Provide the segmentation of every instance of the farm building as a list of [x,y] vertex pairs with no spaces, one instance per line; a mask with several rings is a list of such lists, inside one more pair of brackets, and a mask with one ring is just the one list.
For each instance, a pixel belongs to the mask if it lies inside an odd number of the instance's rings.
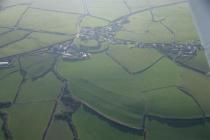
[[4,67],[8,67],[10,64],[11,63],[4,61],[6,62],[0,62],[0,68]]

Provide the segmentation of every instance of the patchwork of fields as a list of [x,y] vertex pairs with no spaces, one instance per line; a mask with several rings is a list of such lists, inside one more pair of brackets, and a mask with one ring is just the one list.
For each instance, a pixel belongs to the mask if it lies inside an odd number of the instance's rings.
[[210,79],[208,75],[209,69],[204,52],[195,29],[187,2],[182,0],[43,0],[0,0],[0,132],[0,140],[111,140],[160,140],[164,139],[181,140],[209,140],[210,122]]

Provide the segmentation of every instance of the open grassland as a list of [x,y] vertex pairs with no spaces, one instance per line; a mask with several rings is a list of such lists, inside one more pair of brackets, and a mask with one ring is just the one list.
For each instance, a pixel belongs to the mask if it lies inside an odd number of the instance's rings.
[[2,80],[0,80],[0,102],[7,101],[12,101],[15,97],[18,86],[22,78],[21,77],[19,73],[18,72],[13,74],[12,74],[8,76]]
[[108,140],[106,139],[113,140],[143,140],[143,139],[140,135],[136,134],[128,133],[130,132],[123,131],[116,129],[109,124],[104,121],[100,120],[98,117],[91,114],[81,109],[79,109],[73,116],[73,120],[78,132],[80,140]]
[[58,65],[58,71],[71,81],[71,79],[85,79],[90,81],[106,89],[108,89],[121,95],[123,94],[135,97],[135,95],[138,97],[140,91],[161,87],[171,85],[178,85],[181,81],[181,75],[182,69],[173,62],[166,58],[162,59],[159,63],[150,69],[141,74],[135,75],[131,75],[122,69],[119,65],[112,61],[109,57],[104,54],[98,54],[92,55],[91,59],[85,61],[75,62],[71,62],[61,61]]
[[139,95],[140,99],[136,100],[134,98],[130,98],[122,95],[120,96],[117,94],[112,92],[107,89],[104,89],[93,84],[88,81],[82,80],[78,80],[80,81],[72,80],[74,81],[70,83],[72,87],[72,90],[73,94],[89,104],[94,108],[100,112],[108,116],[117,121],[119,121],[127,124],[131,126],[141,127],[144,110],[144,102],[143,102],[141,97]]
[[201,110],[194,100],[189,96],[178,90],[177,88],[173,87],[171,88],[167,88],[156,90],[149,92],[144,93],[144,95],[143,95],[146,101],[146,112],[150,114],[153,114],[171,118],[183,118],[202,117],[202,115],[203,115]]
[[0,48],[1,48],[8,45],[9,44],[11,43],[9,42],[14,42],[19,40],[28,34],[28,32],[24,31],[19,31],[15,30],[17,31],[12,31],[5,34],[0,35],[0,40],[1,40],[0,44]]
[[108,22],[103,20],[88,16],[86,17],[85,17],[81,24],[82,27],[102,27],[107,25],[108,23]]
[[58,95],[60,92],[60,83],[55,77],[52,73],[49,73],[49,74],[42,78],[38,79],[34,81],[30,80],[27,80],[22,86],[19,97],[18,96],[17,102],[35,102],[46,101],[50,101],[55,100]]
[[210,128],[210,124],[208,123],[204,124],[206,125],[199,124],[201,125],[197,125],[181,128],[171,127],[166,124],[155,121],[147,121],[146,126],[147,124],[147,138],[151,140],[169,140],[167,139],[174,140],[209,140],[210,138],[209,130]]
[[[79,62],[62,62],[58,65],[58,69],[61,74],[65,77],[70,80],[70,86],[73,92],[72,93],[89,104],[93,107],[105,114],[115,119],[135,126],[139,126],[141,119],[140,119],[144,111],[144,102],[142,96],[141,91],[160,87],[180,84],[181,80],[180,74],[181,72],[180,68],[173,63],[169,59],[164,59],[159,63],[147,71],[142,74],[137,75],[133,76],[122,70],[122,68],[116,64],[107,56],[103,54],[98,54],[93,56],[90,60]],[[164,68],[163,65],[168,66],[168,70]],[[97,100],[94,99],[97,98]]]
[[210,113],[210,107],[209,109],[210,103],[209,101],[210,97],[210,82],[210,78],[207,77],[203,75],[190,70],[186,70],[186,68],[183,72],[183,86],[185,86],[188,91],[199,103],[205,112],[209,117]]
[[108,0],[104,1],[94,0],[87,0],[87,3],[88,9],[91,14],[95,16],[102,17],[106,19],[113,20],[117,18],[126,14],[128,14],[129,11],[128,10],[121,0]]
[[33,7],[45,9],[52,10],[54,10],[67,12],[80,13],[84,13],[84,10],[82,0],[44,0],[46,1],[40,0],[33,0],[32,8]]
[[142,49],[134,48],[130,48],[126,46],[114,46],[109,48],[108,53],[121,64],[126,67],[129,71],[133,72],[137,72],[149,67],[150,66],[161,57],[161,54],[154,49],[150,49],[146,48]]
[[[0,58],[19,55],[19,68],[16,61],[9,69],[0,68],[0,102],[12,101],[11,107],[0,110],[8,113],[8,130],[10,130],[14,140],[59,140],[77,140],[76,132],[80,140],[144,140],[143,136],[138,133],[136,129],[146,127],[148,140],[210,140],[209,132],[210,128],[209,122],[204,125],[197,125],[193,122],[194,126],[184,126],[189,124],[182,120],[183,124],[177,123],[181,119],[191,119],[195,117],[200,117],[203,124],[204,117],[210,116],[209,90],[210,79],[206,76],[181,66],[162,55],[154,49],[144,48],[135,48],[131,45],[120,45],[121,44],[131,44],[130,41],[135,41],[134,44],[149,43],[193,42],[199,40],[193,25],[188,5],[184,4],[169,5],[169,3],[182,0],[55,0],[0,0]],[[72,41],[79,48],[78,53],[82,51],[93,52],[88,59],[79,61],[64,61],[57,55],[52,55],[52,50],[42,49],[69,39],[69,47]],[[204,52],[200,51],[197,56],[187,60],[183,60],[184,64],[201,69],[207,72],[208,68],[205,59]],[[80,40],[78,36],[85,34],[90,39],[86,41]],[[84,27],[90,27],[86,32],[80,29]],[[168,124],[162,124],[153,120],[159,120]],[[3,134],[0,130],[0,140],[3,140]],[[36,53],[28,53],[37,49]],[[111,45],[110,42],[115,43],[119,45]],[[100,51],[107,48],[106,52]],[[99,44],[96,39],[101,40]],[[97,50],[102,52],[96,54]],[[96,28],[109,25],[103,28]],[[2,123],[0,118],[0,128]],[[8,61],[3,59],[0,61]],[[172,127],[175,123],[176,127]]]
[[56,59],[54,54],[46,53],[39,53],[41,54],[37,54],[25,55],[21,57],[20,56],[20,60],[22,67],[22,69],[26,71],[27,72],[27,76],[28,76],[33,79],[37,77],[41,76],[48,72],[53,68],[53,64],[56,63],[53,61],[57,61],[54,59]]
[[159,8],[153,10],[154,16],[157,18],[164,18],[163,23],[166,25],[174,32],[175,36],[175,41],[180,42],[182,42],[195,41],[199,39],[194,25],[192,21],[192,18],[190,13],[190,9],[188,5],[189,4],[181,4],[172,6],[167,7]]
[[61,42],[69,39],[71,37],[67,36],[53,35],[49,34],[37,33],[33,33],[26,38],[16,43],[8,45],[7,47],[1,48],[0,49],[0,57],[4,57],[12,55],[14,55],[22,53],[27,52],[38,49],[49,46],[58,42]]
[[37,140],[41,139],[45,128],[47,125],[53,106],[53,102],[48,102],[50,103],[43,103],[35,104],[37,103],[25,104],[18,104],[8,109],[8,116],[9,114],[8,122],[9,128],[11,131],[14,139],[17,140]]
[[57,120],[53,120],[53,122],[50,127],[48,131],[48,133],[46,139],[47,140],[59,140],[57,139],[66,140],[73,140],[72,132],[71,131],[67,123],[67,122]]
[[165,29],[164,26],[161,25],[161,23],[152,21],[152,17],[150,13],[151,12],[146,11],[138,14],[136,14],[128,18],[129,21],[131,21],[127,24],[125,24],[122,30],[122,31],[117,32],[116,37],[116,38],[123,39],[131,40],[146,43],[158,43],[171,42],[173,39],[173,37],[168,30]]
[[[52,12],[50,11],[45,11],[34,9],[29,9],[27,13],[26,13],[21,21],[19,26],[21,27],[34,29],[39,30],[45,30],[53,32],[57,32],[66,33],[72,34],[76,32],[76,24],[78,21],[79,15],[63,13]],[[34,18],[35,17],[37,18]]]
[[128,6],[131,10],[132,11],[141,10],[139,9],[144,9],[144,8],[149,6],[149,4],[150,0],[125,0]]
[[[5,140],[3,131],[2,130],[1,128],[0,130],[0,140]],[[0,127],[2,127],[3,123],[1,119],[0,120]]]
[[14,26],[18,20],[20,16],[24,11],[26,8],[26,6],[15,6],[17,7],[13,7],[5,9],[0,11],[0,27],[5,27]]

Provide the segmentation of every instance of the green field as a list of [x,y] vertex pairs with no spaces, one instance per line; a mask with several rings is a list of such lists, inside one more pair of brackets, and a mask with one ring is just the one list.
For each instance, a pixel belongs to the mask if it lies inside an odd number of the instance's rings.
[[198,105],[197,105],[191,97],[187,95],[175,88],[166,88],[155,91],[152,91],[148,92],[143,95],[146,101],[146,108],[147,113],[149,113],[167,117],[187,118],[196,117],[202,116],[202,112]]
[[8,108],[9,115],[8,122],[9,128],[11,131],[13,135],[14,139],[19,140],[27,140],[29,139],[34,140],[41,139],[42,136],[45,128],[47,125],[53,105],[53,102],[48,102],[50,103],[45,102],[47,103],[40,103],[18,104],[9,109]]
[[1,88],[0,94],[1,92],[0,97],[0,102],[7,101],[13,101],[13,100],[15,97],[18,86],[21,80],[22,80],[20,75],[17,71],[17,73],[12,74],[6,77],[5,79],[1,80],[0,81],[0,90]]
[[[91,1],[87,3],[88,8],[90,13],[95,16],[102,17],[109,20],[113,20],[117,18],[126,14],[128,14],[128,10],[124,4],[123,4],[121,0],[111,0],[101,1],[95,0],[91,0]],[[108,9],[110,10],[107,10]],[[115,10],[116,9],[118,10]]]
[[206,115],[209,115],[210,113],[209,102],[208,100],[210,95],[209,93],[210,89],[209,85],[210,83],[210,79],[207,77],[203,75],[192,71],[186,70],[185,69],[183,76],[183,84],[188,90],[191,95],[195,97],[200,104],[204,111],[205,111]]
[[116,34],[116,38],[123,39],[125,39],[147,43],[171,42],[173,40],[173,36],[158,22],[152,22],[152,18],[150,13],[146,11],[132,16],[127,20],[131,21],[127,24],[125,24],[122,30]]
[[[55,77],[55,76],[50,73],[43,78],[39,79],[35,81],[30,80],[26,81],[21,88],[20,94],[17,99],[17,102],[38,102],[42,101],[55,100],[58,95],[59,95],[60,91],[60,83]],[[50,83],[48,82],[49,80],[50,82]]]
[[105,26],[109,23],[108,22],[103,20],[92,17],[86,17],[81,24],[82,27],[100,27]]
[[[74,114],[73,119],[73,120],[75,124],[78,131],[79,137],[82,140],[93,140],[91,139],[98,140],[108,140],[106,139],[114,140],[118,139],[123,140],[143,140],[143,139],[140,135],[136,134],[132,134],[128,132],[124,132],[116,129],[114,128],[109,124],[99,119],[95,116],[87,112],[82,109],[80,109]],[[83,117],[84,116],[86,117]]]
[[[208,120],[210,116],[210,78],[205,74],[209,72],[208,63],[193,22],[191,15],[190,8],[186,2],[177,0],[49,0],[0,0],[0,112],[6,113],[0,120],[0,140],[5,140],[6,132],[10,132],[7,140],[119,140],[210,140],[210,128]],[[196,53],[190,54],[194,47],[198,47]],[[6,130],[2,126],[4,120],[6,124]],[[8,66],[3,62],[8,62]]]
[[[78,15],[72,14],[59,13],[46,11],[42,11],[34,9],[32,9],[27,12],[27,13],[23,18],[23,20],[21,21],[19,26],[25,28],[31,28],[37,30],[45,30],[53,32],[57,32],[66,33],[72,34],[76,32],[76,24],[79,17]],[[56,21],[56,25],[51,23],[55,23]],[[65,20],[69,18],[70,20]],[[35,17],[37,18],[34,18]],[[60,22],[57,22],[58,21]],[[49,24],[50,23],[52,24]]]
[[154,49],[147,49],[149,48],[142,49],[134,48],[130,48],[126,46],[112,46],[108,51],[109,54],[121,64],[127,68],[130,72],[137,72],[145,69],[152,65],[156,61],[161,58],[161,54]]
[[26,8],[26,6],[15,6],[17,7],[8,8],[3,10],[3,12],[1,9],[0,16],[0,22],[1,20],[0,25],[0,26],[5,27],[14,26],[19,18],[19,16],[23,13]]
[[49,71],[53,66],[54,62],[56,58],[55,59],[55,55],[46,53],[41,53],[43,54],[37,54],[27,55],[20,57],[20,62],[22,66],[22,69],[26,71],[28,77],[33,79],[42,75]]
[[[140,91],[148,90],[161,87],[181,84],[181,68],[180,68],[167,59],[163,59],[161,62],[154,66],[150,69],[142,74],[137,75],[133,76],[129,74],[124,71],[107,56],[103,54],[99,54],[97,55],[93,55],[91,59],[83,62],[75,62],[71,63],[67,62],[63,62],[58,66],[58,70],[67,78],[70,80],[70,85],[72,89],[74,95],[80,98],[85,101],[89,104],[105,114],[114,118],[135,126],[139,126],[139,115],[142,116],[145,110],[144,107],[144,99]],[[165,69],[162,65],[168,65],[169,69]],[[190,102],[186,103],[188,107],[192,105]],[[81,72],[85,69],[85,73]],[[178,109],[179,107],[174,106]],[[161,98],[158,100],[161,101]],[[112,110],[116,109],[116,111]]]
[[24,39],[16,43],[11,44],[6,47],[2,48],[0,48],[0,57],[4,57],[13,55],[22,53],[29,52],[34,50],[44,48],[42,47],[47,47],[54,44],[58,42],[60,42],[71,39],[69,36],[63,36],[47,34],[39,33],[32,33],[31,35]]
[[0,41],[1,39],[0,46],[3,47],[7,45],[9,44],[7,43],[13,42],[22,38],[26,35],[28,34],[28,32],[22,31],[11,31],[13,32],[9,32],[3,35],[0,35]]
[[73,140],[73,137],[71,133],[72,133],[68,126],[66,122],[55,120],[54,120],[51,126],[46,139],[49,140],[56,140],[60,139],[65,140]]
[[[156,121],[147,121],[147,126],[148,134],[147,138],[151,140],[163,139],[178,140],[184,140],[188,139],[193,140],[207,140],[210,138],[209,131],[210,127],[209,123],[207,123],[204,125],[197,125],[189,127],[181,128],[171,127],[166,124],[163,124]],[[162,133],[163,132],[165,133]]]
[[[4,140],[4,134],[2,130],[0,130],[0,140]],[[0,125],[1,127],[3,123],[1,119],[0,121]]]

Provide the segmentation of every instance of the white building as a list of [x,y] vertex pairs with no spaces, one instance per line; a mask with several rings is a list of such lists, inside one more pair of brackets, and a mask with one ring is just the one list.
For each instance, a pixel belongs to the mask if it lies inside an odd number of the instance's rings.
[[7,67],[11,64],[9,62],[3,61],[5,62],[0,62],[0,67]]

